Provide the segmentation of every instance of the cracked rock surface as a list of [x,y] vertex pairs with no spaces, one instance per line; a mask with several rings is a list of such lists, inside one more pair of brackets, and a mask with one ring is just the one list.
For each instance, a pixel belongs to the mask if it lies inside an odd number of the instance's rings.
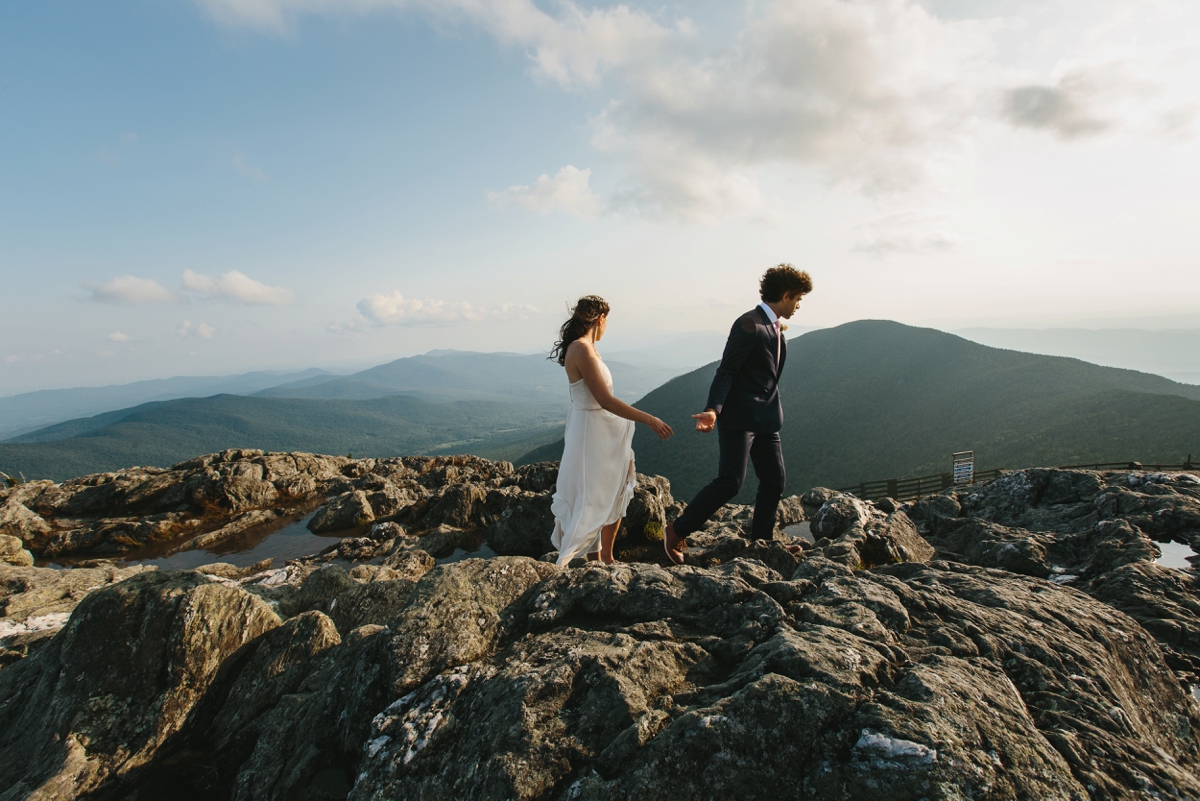
[[[1200,798],[1200,706],[1186,690],[1196,667],[1197,590],[1191,573],[1159,567],[1156,540],[1193,541],[1200,532],[1200,483],[1173,475],[1028,470],[909,504],[864,501],[823,489],[788,501],[780,525],[809,517],[815,542],[793,555],[781,541],[747,542],[748,509],[728,506],[693,542],[684,567],[646,561],[559,568],[547,560],[511,555],[436,565],[431,551],[488,531],[540,548],[530,503],[553,488],[549,467],[443,463],[423,473],[399,460],[385,476],[359,463],[323,490],[376,517],[325,553],[280,567],[213,564],[191,571],[121,573],[111,564],[57,571],[80,579],[61,587],[66,626],[0,669],[0,789],[0,798],[460,799],[803,798],[976,799]],[[647,479],[627,554],[651,553],[656,523],[679,509],[666,487]],[[7,604],[29,611],[60,590],[19,586],[0,575]],[[400,497],[399,476],[428,492],[381,518],[385,497]]]

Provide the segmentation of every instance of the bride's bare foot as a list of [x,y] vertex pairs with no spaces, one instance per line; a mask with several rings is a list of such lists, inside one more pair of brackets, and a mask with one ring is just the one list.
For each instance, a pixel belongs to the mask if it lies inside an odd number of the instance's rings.
[[599,551],[586,554],[586,561],[601,561],[601,555]]

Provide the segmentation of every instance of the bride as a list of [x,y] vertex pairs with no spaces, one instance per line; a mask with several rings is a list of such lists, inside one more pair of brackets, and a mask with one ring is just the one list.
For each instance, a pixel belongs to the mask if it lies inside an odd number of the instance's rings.
[[570,319],[564,323],[550,357],[566,368],[571,402],[566,422],[565,444],[552,505],[556,525],[551,541],[559,551],[557,565],[564,566],[583,553],[612,565],[614,539],[637,484],[632,445],[635,423],[644,423],[664,441],[674,434],[669,424],[614,397],[611,374],[594,347],[605,333],[610,306],[600,297],[586,296],[577,301]]

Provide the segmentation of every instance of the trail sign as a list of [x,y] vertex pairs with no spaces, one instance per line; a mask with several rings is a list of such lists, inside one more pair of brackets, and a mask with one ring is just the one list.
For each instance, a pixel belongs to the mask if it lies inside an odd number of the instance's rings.
[[974,475],[974,460],[973,451],[966,451],[962,452],[957,452],[952,454],[953,464],[953,480],[954,484],[973,483]]

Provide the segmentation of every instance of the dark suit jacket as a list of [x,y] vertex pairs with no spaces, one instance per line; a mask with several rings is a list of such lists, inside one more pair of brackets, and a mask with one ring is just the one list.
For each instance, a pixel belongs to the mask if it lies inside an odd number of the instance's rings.
[[712,382],[706,406],[717,412],[719,424],[724,428],[764,434],[777,432],[782,428],[783,414],[778,387],[778,380],[786,359],[786,343],[780,334],[778,364],[776,360],[776,330],[761,307],[756,307],[737,319],[731,329],[720,364]]

